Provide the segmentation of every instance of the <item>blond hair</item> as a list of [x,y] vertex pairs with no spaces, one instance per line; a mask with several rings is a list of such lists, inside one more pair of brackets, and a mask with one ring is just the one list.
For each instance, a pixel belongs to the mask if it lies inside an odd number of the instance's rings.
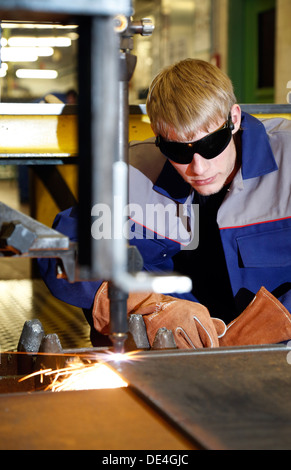
[[201,130],[207,132],[210,125],[219,123],[222,119],[226,120],[231,108],[236,102],[231,80],[217,67],[205,61],[194,59],[185,59],[162,70],[154,79],[149,89],[147,101],[147,113],[150,119],[152,127],[155,133],[167,138],[168,132],[174,129],[178,137],[182,139],[192,140],[197,132]]

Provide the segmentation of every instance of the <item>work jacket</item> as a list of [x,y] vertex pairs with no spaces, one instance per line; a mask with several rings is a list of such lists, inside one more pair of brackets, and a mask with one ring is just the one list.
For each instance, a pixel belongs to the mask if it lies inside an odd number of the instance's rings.
[[[233,181],[218,211],[217,219],[233,296],[239,313],[245,306],[245,299],[250,298],[263,286],[271,292],[291,311],[291,121],[278,118],[259,120],[242,112],[242,164]],[[199,214],[193,205],[195,198],[195,192],[182,178],[155,145],[153,138],[143,142],[132,142],[130,148],[129,204],[129,243],[137,246],[143,258],[145,271],[168,272],[173,270],[173,256],[181,250],[193,249],[200,240],[196,230]],[[71,284],[62,279],[56,279],[54,260],[42,259],[39,263],[42,276],[52,293],[65,302],[87,309],[91,307],[97,290],[101,282],[78,282]],[[58,214],[54,223],[54,228],[77,241],[77,211],[73,208]],[[189,300],[200,301],[190,293],[172,294]]]

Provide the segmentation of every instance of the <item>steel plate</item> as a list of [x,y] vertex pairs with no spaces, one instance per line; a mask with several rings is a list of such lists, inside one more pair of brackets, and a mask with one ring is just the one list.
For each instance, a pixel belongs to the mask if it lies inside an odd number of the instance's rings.
[[166,415],[177,426],[203,448],[208,449],[291,449],[291,367],[290,348],[282,345],[258,347],[188,351],[168,351],[139,353],[134,362],[122,362],[120,370],[125,379],[130,382],[132,388],[153,406]]

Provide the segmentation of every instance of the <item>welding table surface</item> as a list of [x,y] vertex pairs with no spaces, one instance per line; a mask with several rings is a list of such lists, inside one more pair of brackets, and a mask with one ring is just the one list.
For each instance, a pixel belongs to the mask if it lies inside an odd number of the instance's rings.
[[138,397],[128,387],[118,389],[91,390],[58,392],[47,392],[15,393],[0,395],[0,450],[182,450],[191,450],[195,448],[184,436],[161,417]]
[[239,348],[225,348],[190,351],[149,351],[135,353],[135,360],[119,363],[118,370],[131,386],[127,389],[60,392],[6,393],[0,396],[0,449],[160,449],[271,449],[291,449],[291,350],[289,346],[266,346]]
[[291,449],[291,354],[290,345],[258,346],[189,351],[149,351],[140,354],[140,360],[122,363],[121,370],[122,375],[141,396],[162,412],[204,449],[255,449],[271,450],[280,449]]

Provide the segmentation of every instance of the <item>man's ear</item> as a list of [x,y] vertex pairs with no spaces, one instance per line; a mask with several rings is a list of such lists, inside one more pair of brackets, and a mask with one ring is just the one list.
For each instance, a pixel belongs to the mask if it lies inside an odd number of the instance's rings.
[[236,104],[232,106],[230,114],[231,114],[231,118],[234,126],[233,133],[235,133],[240,129],[241,121],[241,109],[239,105],[237,104]]

